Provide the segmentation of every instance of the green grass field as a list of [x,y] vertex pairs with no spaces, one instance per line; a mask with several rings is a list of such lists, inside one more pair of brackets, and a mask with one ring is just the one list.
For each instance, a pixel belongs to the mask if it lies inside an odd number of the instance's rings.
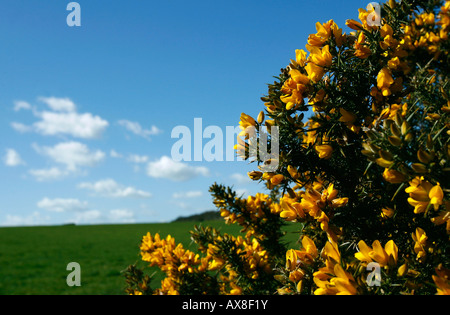
[[[163,237],[170,234],[187,248],[195,251],[195,244],[191,244],[189,232],[195,224],[201,224],[194,222],[173,222],[175,223],[157,224],[101,225],[89,226],[61,226],[0,228],[0,295],[20,294],[45,295],[49,294],[60,295],[113,295],[124,294],[125,280],[121,273],[127,266],[140,260],[139,251],[139,245],[142,238],[147,232],[158,233]],[[66,283],[66,278],[69,273],[66,269],[68,262],[78,262],[81,267],[81,287],[69,287]],[[200,223],[218,228],[222,231],[238,235],[240,227],[233,225],[229,226],[220,221],[210,221]],[[288,233],[287,239],[292,242],[296,241],[298,233]],[[291,226],[287,229],[293,231],[296,227]]]

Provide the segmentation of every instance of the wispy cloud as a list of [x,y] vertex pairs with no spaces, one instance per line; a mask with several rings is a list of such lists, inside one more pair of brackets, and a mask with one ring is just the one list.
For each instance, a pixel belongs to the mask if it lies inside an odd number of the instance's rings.
[[90,190],[97,195],[114,198],[149,198],[153,195],[149,192],[139,190],[133,187],[127,187],[123,185],[119,184],[113,179],[105,179],[93,183],[89,182],[84,182],[79,184],[78,188]]
[[130,162],[139,164],[148,162],[149,158],[148,156],[144,155],[130,154],[127,159]]
[[71,99],[67,98],[47,97],[39,97],[38,99],[42,102],[47,104],[51,109],[55,111],[70,112],[75,112],[77,108],[75,104]]
[[119,153],[113,149],[111,150],[110,151],[110,156],[113,158],[123,158],[123,155]]
[[50,220],[50,216],[43,216],[42,214],[37,211],[33,212],[33,213],[26,215],[7,214],[5,218],[0,224],[2,226],[32,226],[48,224]]
[[32,107],[28,102],[22,101],[15,101],[14,104],[14,111],[19,112],[17,111],[24,110],[31,110],[32,108]]
[[197,198],[203,196],[203,192],[201,191],[185,191],[187,192],[183,192],[173,193],[172,197],[175,199],[180,199]]
[[252,182],[252,180],[247,176],[240,173],[234,173],[230,175],[230,177],[231,179],[238,184],[247,184]]
[[46,197],[37,203],[38,208],[44,209],[48,211],[55,212],[81,211],[86,210],[88,206],[88,203],[77,199],[64,199],[60,198],[52,199]]
[[158,128],[156,126],[152,125],[150,129],[146,129],[141,126],[140,123],[127,120],[119,120],[118,123],[119,125],[124,127],[129,131],[138,136],[148,139],[150,139],[150,136],[159,135],[162,131]]
[[37,169],[33,169],[29,170],[29,174],[33,176],[37,181],[41,182],[57,180],[69,175],[70,173],[69,171],[61,169],[57,167],[50,167],[52,168]]

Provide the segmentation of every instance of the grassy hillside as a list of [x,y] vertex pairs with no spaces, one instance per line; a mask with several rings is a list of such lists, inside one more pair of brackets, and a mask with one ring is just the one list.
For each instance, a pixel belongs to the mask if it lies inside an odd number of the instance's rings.
[[220,212],[216,210],[210,210],[212,211],[207,211],[203,213],[184,217],[179,217],[173,222],[189,222],[187,221],[196,222],[210,221],[217,220],[221,220]]
[[[229,233],[238,234],[239,226],[226,226],[223,221],[206,221],[204,222],[177,222],[162,224],[99,225],[95,226],[65,226],[0,228],[0,294],[119,294],[124,294],[123,289],[125,285],[124,279],[120,272],[128,266],[140,260],[139,253],[139,244],[143,235],[149,231],[153,234],[159,232],[163,237],[170,233],[177,242],[181,242],[185,247],[195,250],[195,246],[190,243],[189,232],[195,224],[210,225]],[[81,287],[69,287],[66,283],[66,278],[69,273],[66,269],[68,262],[78,262],[81,267]],[[293,241],[297,237],[292,233],[288,238]]]

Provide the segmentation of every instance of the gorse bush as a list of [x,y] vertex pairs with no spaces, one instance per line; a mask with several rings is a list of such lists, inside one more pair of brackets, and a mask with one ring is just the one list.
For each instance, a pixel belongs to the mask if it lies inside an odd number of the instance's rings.
[[[265,185],[271,192],[241,199],[231,188],[215,184],[210,189],[215,204],[226,223],[242,225],[242,236],[223,234],[210,227],[194,228],[190,236],[198,247],[198,254],[186,249],[170,236],[162,238],[157,234],[144,236],[140,249],[143,261],[160,268],[166,276],[158,289],[149,288],[151,278],[136,268],[129,269],[127,293],[133,294],[450,294],[449,238],[450,232],[449,166],[450,154],[450,106],[449,57],[450,1],[391,1],[381,6],[381,25],[374,24],[375,11],[359,9],[359,20],[347,20],[346,24],[352,31],[347,35],[333,20],[316,24],[317,33],[309,36],[306,50],[295,50],[295,57],[268,87],[268,94],[262,98],[266,109],[255,118],[242,113],[240,125],[243,132],[235,148],[240,156],[255,163],[255,170],[249,173],[250,178]],[[246,134],[246,129],[267,125],[268,142],[277,141],[279,147],[278,170],[271,172],[264,171],[262,158],[250,149],[250,141],[259,141],[260,133],[253,138]],[[300,240],[293,249],[283,241],[285,224],[297,224]],[[270,136],[271,126],[278,126],[277,139]]]

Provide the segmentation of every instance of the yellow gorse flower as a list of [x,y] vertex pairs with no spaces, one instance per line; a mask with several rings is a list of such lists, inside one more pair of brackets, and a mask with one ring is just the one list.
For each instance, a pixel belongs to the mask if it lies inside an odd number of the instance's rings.
[[414,246],[414,250],[417,255],[416,258],[417,260],[421,261],[425,258],[426,254],[426,246],[428,237],[427,236],[424,230],[419,227],[418,227],[415,232],[412,233],[412,237],[415,243]]
[[359,252],[355,253],[355,257],[360,261],[368,263],[374,261],[378,263],[381,267],[392,266],[396,266],[398,259],[398,247],[392,239],[386,243],[384,248],[382,247],[380,242],[377,240],[372,243],[372,247],[368,246],[362,239],[358,244]]
[[239,126],[242,131],[241,132],[239,135],[239,137],[245,136],[248,137],[249,131],[248,127],[249,128],[254,128],[256,125],[256,121],[250,116],[244,113],[242,113],[240,119]]
[[333,36],[336,43],[339,48],[344,41],[345,35],[342,34],[342,31],[333,20],[329,20],[328,22],[324,23],[317,22],[316,27],[317,33],[309,35],[308,40],[308,44],[312,46],[321,47]]
[[324,159],[330,159],[332,155],[333,151],[333,147],[330,145],[325,144],[321,145],[315,145],[315,147],[314,147],[319,156],[319,158]]
[[394,83],[394,79],[392,77],[391,71],[387,68],[382,68],[378,74],[377,79],[377,86],[378,88],[381,92],[383,96],[387,96],[391,95],[391,91],[390,88],[393,83]]
[[393,48],[397,47],[398,43],[398,41],[397,40],[393,38],[393,31],[392,27],[388,24],[384,24],[381,28],[380,30],[380,34],[384,41],[380,41],[380,46],[383,50],[387,50],[389,47]]
[[435,270],[437,275],[433,275],[432,278],[437,288],[437,290],[436,294],[439,295],[450,295],[450,270],[448,269],[443,268],[442,266],[438,266]]
[[446,230],[449,235],[450,233],[450,201],[446,201],[445,204],[445,210],[440,212],[438,216],[431,219],[432,222],[437,225],[441,225],[446,224]]
[[366,38],[363,32],[360,32],[358,36],[358,38],[354,45],[355,52],[355,56],[356,56],[359,58],[364,59],[371,55],[371,51],[369,47],[366,46]]
[[317,287],[317,288],[314,292],[315,295],[353,295],[357,294],[357,285],[355,280],[349,272],[345,271],[341,264],[341,256],[337,244],[333,242],[327,242],[322,251],[321,255],[325,260],[325,267],[319,268],[319,270],[313,274],[313,280]]
[[312,62],[318,66],[325,67],[330,67],[332,63],[332,56],[329,50],[329,46],[327,45],[322,48],[316,47],[317,46],[306,45],[306,48],[310,51],[310,55],[309,56],[308,61]]
[[295,62],[292,63],[297,66],[304,67],[306,64],[307,57],[307,53],[302,49],[298,49],[295,51],[296,55],[296,59]]
[[286,104],[286,109],[288,110],[292,109],[295,105],[303,103],[304,96],[303,95],[307,89],[307,86],[309,82],[308,76],[302,73],[296,69],[291,69],[289,73],[290,77],[284,84],[282,88],[282,92],[286,95],[281,96],[280,100]]
[[383,177],[386,181],[390,183],[397,184],[405,182],[407,179],[407,177],[402,173],[398,171],[393,169],[385,168],[385,170],[383,173]]
[[303,196],[300,203],[304,211],[318,221],[322,230],[328,231],[328,226],[329,218],[324,211],[326,207],[334,208],[338,208],[346,205],[348,201],[348,198],[336,198],[338,191],[335,189],[333,184],[330,184],[327,188],[322,191],[322,193],[313,188],[307,190]]
[[292,199],[285,195],[280,201],[281,208],[282,210],[280,214],[280,216],[288,221],[294,221],[303,219],[307,216],[306,215],[300,203],[295,200]]
[[443,199],[444,195],[439,183],[434,186],[429,182],[422,177],[417,177],[410,181],[410,186],[405,189],[405,192],[409,194],[408,203],[414,207],[414,212],[415,214],[426,212],[429,207],[433,206],[434,210],[438,210],[439,206],[443,204]]
[[313,63],[308,63],[305,68],[311,81],[315,82],[315,83],[319,82],[322,78],[325,72],[323,68],[323,67],[318,66]]

